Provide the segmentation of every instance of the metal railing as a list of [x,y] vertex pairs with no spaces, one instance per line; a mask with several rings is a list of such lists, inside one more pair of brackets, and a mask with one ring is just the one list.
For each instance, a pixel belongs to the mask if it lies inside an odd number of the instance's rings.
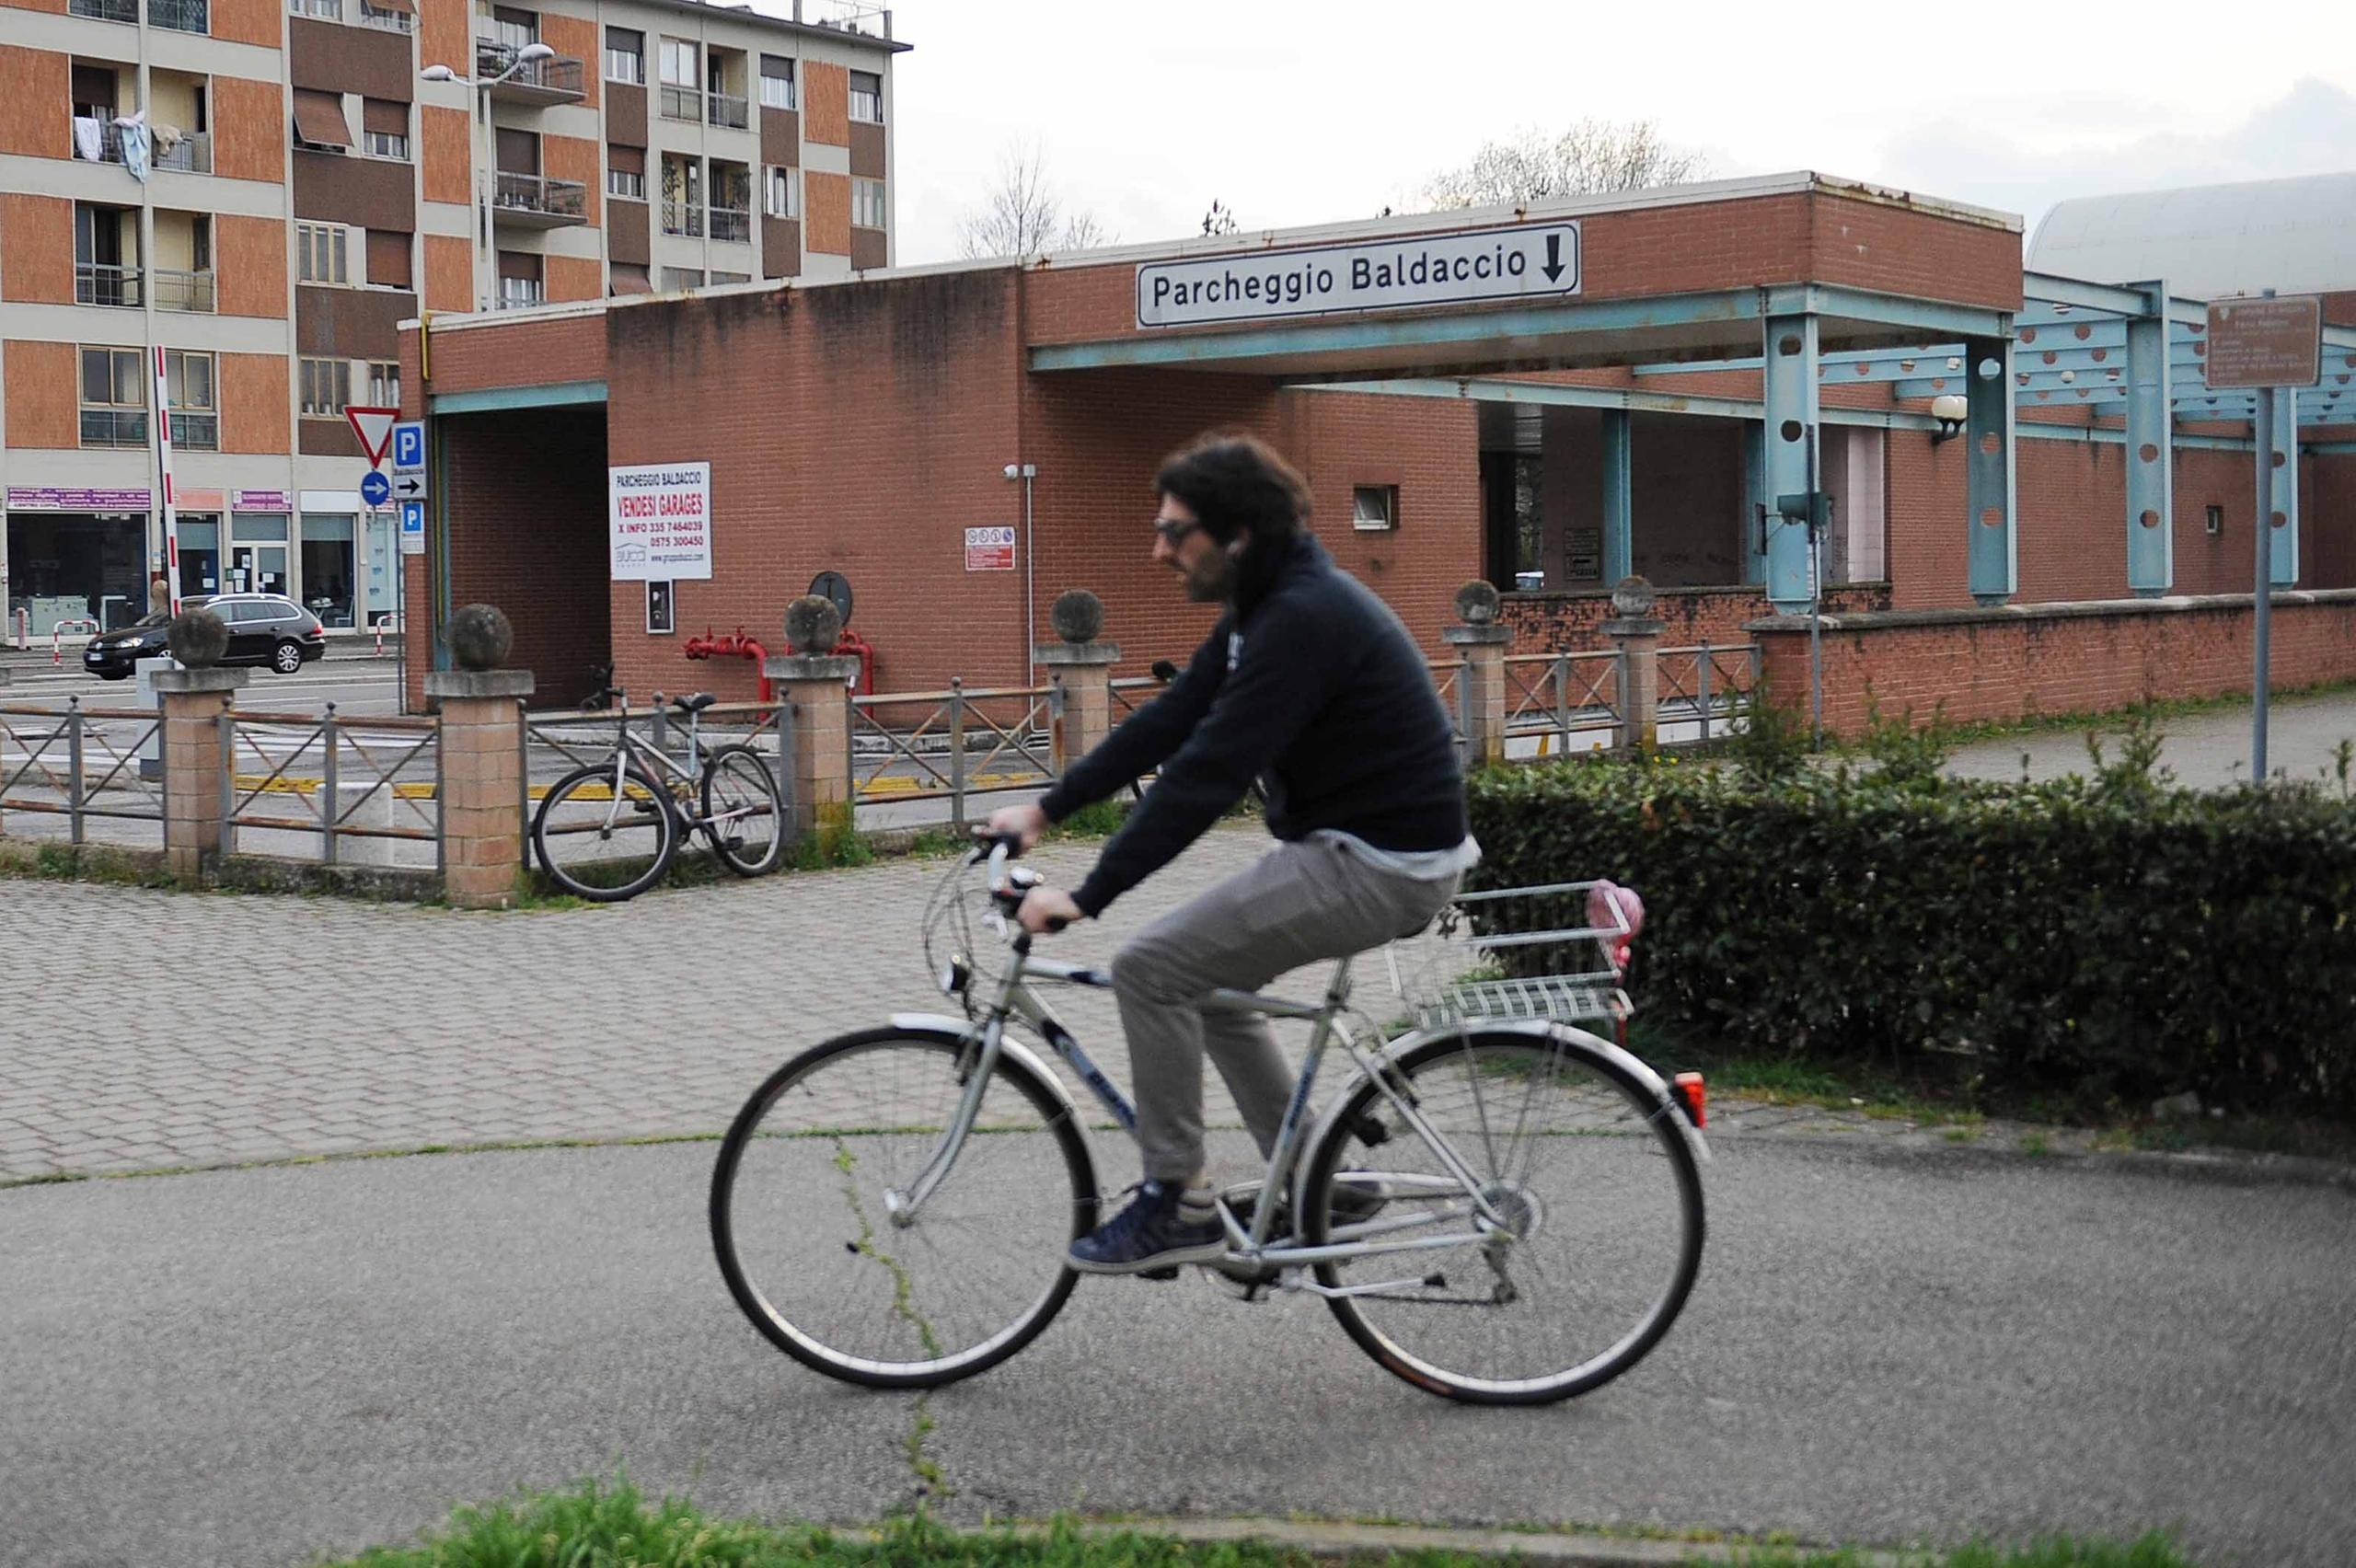
[[202,174],[213,173],[211,140],[209,133],[184,133],[169,150],[157,150],[152,160],[153,167],[159,169]]
[[173,411],[170,415],[170,427],[173,445],[179,448],[193,451],[218,451],[219,415],[209,411]]
[[[79,135],[74,136],[72,156],[75,160],[100,161],[121,164],[124,161],[121,127],[108,119],[98,122],[99,145],[95,157],[87,149]],[[87,121],[87,116],[69,115],[69,133],[75,129],[76,122]]]
[[740,96],[713,92],[707,95],[707,110],[709,123],[716,127],[744,129],[749,127],[749,107],[747,98]]
[[714,206],[709,210],[710,237],[716,241],[749,242],[751,236],[751,221],[749,211]]
[[136,25],[138,18],[138,0],[69,0],[68,13],[73,17]]
[[161,773],[151,782],[139,765],[143,749],[160,753],[162,715],[158,709],[84,709],[78,697],[70,698],[64,713],[40,708],[0,706],[0,823],[10,813],[65,818],[70,843],[83,845],[90,819],[156,823],[156,845],[160,846],[167,801]]
[[1729,732],[1735,719],[1757,685],[1761,655],[1756,644],[1661,648],[1657,654],[1657,725],[1665,732],[1671,724],[1693,726],[1699,732],[1690,738],[1703,743]]
[[80,411],[79,445],[86,447],[144,447],[148,439],[148,416],[144,409],[115,408],[83,408]]
[[701,122],[704,117],[701,91],[698,88],[669,84],[662,84],[659,96],[659,114],[663,118]]
[[[1625,725],[1624,674],[1618,651],[1507,656],[1503,660],[1507,755],[1548,755],[1570,751],[1578,738],[1608,731],[1617,741]],[[1527,753],[1514,744],[1518,739],[1530,748]]]
[[147,15],[150,27],[202,35],[209,34],[209,0],[147,0]]
[[666,197],[662,204],[662,230],[666,235],[701,237],[704,226],[704,209],[697,203]]
[[[560,54],[523,64],[498,86],[533,89],[579,96],[583,94],[584,73],[582,60]],[[479,38],[476,41],[477,77],[487,85],[516,64],[518,48],[491,40]]]
[[498,309],[527,308],[545,303],[545,289],[542,281],[535,279],[501,278],[497,305]]
[[858,803],[946,799],[951,804],[952,824],[961,827],[967,820],[967,799],[971,794],[1044,786],[1057,778],[1052,753],[1052,728],[1064,696],[1060,686],[974,689],[954,679],[948,691],[850,697],[847,741],[852,796]]
[[77,304],[108,306],[139,307],[142,304],[143,271],[140,267],[76,261],[75,266],[75,300]]
[[494,199],[495,207],[585,220],[585,185],[582,182],[502,170],[497,173]]
[[[443,830],[439,721],[433,719],[377,717],[343,721],[330,702],[321,717],[226,710],[221,715],[223,852],[239,852],[242,833],[292,835],[293,844],[271,839],[253,847],[271,853],[313,843],[321,863],[332,866],[353,857],[390,865],[397,842],[431,843],[440,870]],[[361,852],[353,841],[365,842],[373,852]]]
[[196,313],[213,313],[216,310],[215,275],[211,270],[194,271],[155,269],[150,275],[156,306],[159,309]]
[[[535,799],[561,774],[583,766],[609,766],[624,726],[686,768],[687,757],[675,743],[683,727],[659,691],[651,708],[624,708],[606,712],[551,712],[525,715],[522,736],[523,824],[525,861],[531,859],[529,837]],[[791,811],[794,791],[791,749],[791,709],[783,703],[712,704],[699,715],[699,734],[706,756],[718,745],[748,744],[768,756],[781,800]]]
[[360,0],[359,14],[361,25],[405,34],[414,31],[415,17],[409,12],[380,7],[371,4],[366,0]]

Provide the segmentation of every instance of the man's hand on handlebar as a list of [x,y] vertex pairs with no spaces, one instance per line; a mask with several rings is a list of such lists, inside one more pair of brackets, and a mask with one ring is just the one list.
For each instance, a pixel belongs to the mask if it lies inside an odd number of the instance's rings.
[[1011,837],[1019,840],[1018,852],[1027,852],[1035,847],[1049,824],[1045,815],[1036,802],[1002,807],[992,813],[983,827],[982,834],[989,837]]
[[1069,894],[1053,887],[1043,885],[1032,889],[1025,896],[1017,913],[1017,919],[1025,931],[1037,934],[1057,931],[1084,918],[1084,915]]

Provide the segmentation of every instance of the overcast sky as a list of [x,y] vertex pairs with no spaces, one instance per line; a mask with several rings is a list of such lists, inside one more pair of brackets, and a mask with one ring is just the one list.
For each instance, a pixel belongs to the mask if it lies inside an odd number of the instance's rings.
[[2246,9],[2209,3],[1975,0],[1853,4],[1590,3],[1563,0],[897,0],[894,31],[917,47],[895,63],[898,261],[908,265],[956,256],[958,217],[981,202],[1008,148],[1036,145],[1062,195],[1126,243],[1193,234],[1215,197],[1253,229],[1361,217],[1413,202],[1429,174],[1520,128],[1559,129],[1583,116],[1656,120],[1668,140],[1702,151],[1718,177],[1812,168],[2037,216],[2065,195],[2356,168],[2356,0],[2275,0]]

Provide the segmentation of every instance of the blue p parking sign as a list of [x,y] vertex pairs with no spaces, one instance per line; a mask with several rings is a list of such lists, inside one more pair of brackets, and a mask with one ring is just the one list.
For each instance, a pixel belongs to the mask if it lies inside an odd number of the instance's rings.
[[422,472],[425,465],[424,428],[422,422],[411,421],[398,423],[394,426],[391,454],[393,469],[397,472]]
[[401,502],[399,505],[400,553],[404,555],[421,555],[424,553],[425,538],[425,509],[423,502]]

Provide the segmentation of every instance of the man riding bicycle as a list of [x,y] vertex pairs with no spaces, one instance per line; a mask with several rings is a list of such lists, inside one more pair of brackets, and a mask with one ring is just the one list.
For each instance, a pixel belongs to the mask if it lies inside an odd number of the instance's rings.
[[1355,954],[1421,929],[1449,901],[1479,851],[1468,833],[1462,778],[1452,731],[1419,649],[1389,606],[1335,564],[1307,529],[1307,484],[1274,451],[1250,436],[1211,436],[1171,456],[1159,471],[1153,559],[1181,574],[1188,598],[1225,608],[1185,669],[1034,804],[999,810],[987,826],[1033,846],[1047,825],[1158,769],[1158,778],[1076,891],[1033,888],[1018,917],[1034,934],[1101,912],[1184,849],[1261,781],[1277,847],[1251,868],[1147,926],[1116,953],[1112,978],[1130,1050],[1146,1179],[1133,1205],[1070,1246],[1070,1265],[1089,1274],[1134,1274],[1220,1257],[1227,1245],[1205,1172],[1202,1061],[1208,1052],[1265,1155],[1271,1149],[1294,1085],[1265,1018],[1204,1008],[1217,988],[1254,990],[1301,964]]

